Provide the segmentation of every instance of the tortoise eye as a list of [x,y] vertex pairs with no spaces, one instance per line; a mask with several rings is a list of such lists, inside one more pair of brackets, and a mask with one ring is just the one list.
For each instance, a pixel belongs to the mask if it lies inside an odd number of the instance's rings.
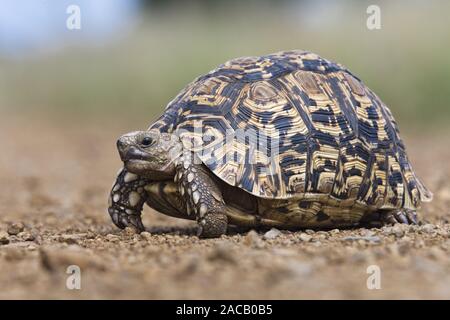
[[147,136],[148,137],[144,137],[141,142],[141,145],[145,147],[151,146],[150,145],[153,143],[153,139],[152,138]]

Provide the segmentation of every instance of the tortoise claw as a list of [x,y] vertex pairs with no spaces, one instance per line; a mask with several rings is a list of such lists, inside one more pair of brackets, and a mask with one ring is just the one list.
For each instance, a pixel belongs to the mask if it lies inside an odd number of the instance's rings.
[[386,224],[394,224],[398,223],[407,224],[417,224],[417,216],[415,211],[411,210],[398,210],[400,211],[392,212],[385,212],[382,216],[382,221]]
[[417,225],[418,223],[417,216],[416,212],[411,210],[407,210],[406,213],[406,217],[407,217],[410,224],[414,224]]
[[112,208],[109,208],[108,211],[111,217],[113,222],[118,228],[123,229],[127,227],[131,227],[135,229],[138,233],[145,231],[145,228],[142,222],[140,215],[136,214],[128,214],[125,212],[121,212]]
[[409,223],[408,219],[404,213],[405,212],[399,211],[398,211],[394,213],[394,216],[398,223],[406,224],[410,224]]

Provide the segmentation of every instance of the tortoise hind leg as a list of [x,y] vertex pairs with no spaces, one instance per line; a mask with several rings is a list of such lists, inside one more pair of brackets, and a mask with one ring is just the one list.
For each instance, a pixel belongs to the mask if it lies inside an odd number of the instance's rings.
[[390,225],[398,223],[407,224],[418,224],[417,215],[415,210],[407,209],[395,209],[391,210],[381,210],[374,212],[369,213],[365,215],[362,219],[360,223],[364,226],[375,227],[380,227],[384,225]]

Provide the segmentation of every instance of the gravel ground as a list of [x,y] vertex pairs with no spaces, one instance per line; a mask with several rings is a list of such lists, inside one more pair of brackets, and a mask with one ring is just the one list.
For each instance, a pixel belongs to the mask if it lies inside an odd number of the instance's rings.
[[[54,122],[3,117],[0,121],[0,133],[3,138],[0,162],[0,271],[0,299],[82,298],[193,299],[299,299],[334,298],[339,299],[450,298],[450,172],[448,140],[450,134],[408,135],[404,137],[417,172],[435,194],[435,200],[421,209],[421,223],[417,226],[397,225],[374,229],[287,232],[282,230],[255,231],[239,234],[233,231],[219,239],[201,240],[195,236],[195,226],[190,222],[166,217],[147,208],[144,213],[147,232],[138,235],[129,230],[121,231],[114,227],[106,212],[107,195],[120,163],[114,147],[116,138],[120,133],[139,128],[131,125],[119,127],[119,120],[58,124]],[[81,270],[81,290],[69,290],[66,286],[68,265],[78,265]],[[368,290],[367,285],[367,268],[372,265],[380,266],[381,289]]]

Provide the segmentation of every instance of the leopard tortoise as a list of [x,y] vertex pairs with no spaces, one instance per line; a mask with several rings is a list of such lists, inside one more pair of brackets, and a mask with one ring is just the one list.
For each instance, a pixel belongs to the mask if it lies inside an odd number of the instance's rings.
[[304,51],[287,51],[263,56],[239,58],[227,62],[205,75],[199,77],[182,90],[167,106],[163,115],[145,131],[136,131],[121,136],[116,144],[125,168],[120,170],[111,192],[108,211],[114,223],[121,228],[129,226],[143,232],[141,213],[144,203],[160,212],[174,217],[197,220],[200,237],[216,237],[225,233],[228,225],[251,227],[304,228],[330,228],[391,223],[417,223],[416,210],[424,202],[431,201],[432,196],[415,174],[408,159],[397,125],[388,107],[367,87],[345,67]]

